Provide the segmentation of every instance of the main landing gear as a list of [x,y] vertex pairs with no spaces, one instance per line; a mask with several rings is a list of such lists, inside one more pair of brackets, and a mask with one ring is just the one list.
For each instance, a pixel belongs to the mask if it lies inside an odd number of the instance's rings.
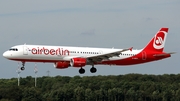
[[[81,74],[84,74],[85,73],[85,69],[81,67],[79,70],[80,75]],[[90,70],[91,73],[95,73],[97,70],[93,65],[92,68]]]
[[82,68],[82,66],[79,70],[80,75],[81,74],[84,74],[85,73],[85,69]]
[[91,73],[95,73],[97,70],[93,65],[92,68],[90,70]]

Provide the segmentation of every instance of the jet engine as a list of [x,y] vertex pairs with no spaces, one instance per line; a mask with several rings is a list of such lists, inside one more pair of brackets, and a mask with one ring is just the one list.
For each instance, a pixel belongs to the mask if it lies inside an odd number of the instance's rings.
[[73,67],[81,67],[85,66],[87,61],[86,60],[85,58],[72,58],[70,61],[70,65]]
[[64,69],[69,67],[69,63],[67,62],[57,62],[54,64],[54,68],[55,67],[58,69]]

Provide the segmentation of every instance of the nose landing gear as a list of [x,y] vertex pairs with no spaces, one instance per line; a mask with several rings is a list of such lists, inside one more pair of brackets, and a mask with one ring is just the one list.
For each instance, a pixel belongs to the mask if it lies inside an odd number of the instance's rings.
[[20,68],[22,71],[25,70],[25,66],[24,68],[25,64],[25,62],[22,62],[22,67]]

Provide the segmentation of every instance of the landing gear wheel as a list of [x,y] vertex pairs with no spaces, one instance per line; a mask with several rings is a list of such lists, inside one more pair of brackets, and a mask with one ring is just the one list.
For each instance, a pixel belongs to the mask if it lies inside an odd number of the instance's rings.
[[25,62],[23,60],[22,62],[22,67],[20,68],[22,71],[26,69],[25,68],[24,65],[25,67]]
[[24,69],[25,71],[25,67],[24,67],[19,68],[23,71]]
[[80,74],[84,74],[85,73],[85,69],[81,68],[80,67],[79,72]]
[[94,67],[92,67],[90,70],[91,73],[94,73],[98,70]]

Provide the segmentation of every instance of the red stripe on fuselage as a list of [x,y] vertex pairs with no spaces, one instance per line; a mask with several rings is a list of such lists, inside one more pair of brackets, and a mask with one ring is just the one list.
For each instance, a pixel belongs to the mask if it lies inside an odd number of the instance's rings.
[[[110,65],[130,65],[144,63],[158,60],[170,57],[171,56],[170,54],[165,56],[158,57],[154,56],[155,54],[155,53],[148,53],[144,52],[146,53],[145,55],[147,56],[143,56],[144,54],[145,53],[141,52],[140,53],[134,56],[128,58],[116,60],[113,60],[98,62],[94,64]],[[37,59],[39,60],[35,59],[9,59],[12,60],[26,62],[42,62],[46,63],[44,62],[50,63],[54,63],[62,61],[63,60],[41,60]],[[157,53],[156,54],[160,54],[161,53]]]
[[[156,57],[153,55],[158,54],[163,54],[161,53],[146,53],[147,52],[143,51],[138,54],[134,56],[127,58],[119,60],[105,61],[99,62],[95,64],[99,64],[112,65],[131,65],[144,63],[154,61],[159,60],[170,57],[171,55],[170,54],[165,56],[160,57]],[[147,56],[143,56],[144,54],[145,52],[146,54],[145,55]]]

